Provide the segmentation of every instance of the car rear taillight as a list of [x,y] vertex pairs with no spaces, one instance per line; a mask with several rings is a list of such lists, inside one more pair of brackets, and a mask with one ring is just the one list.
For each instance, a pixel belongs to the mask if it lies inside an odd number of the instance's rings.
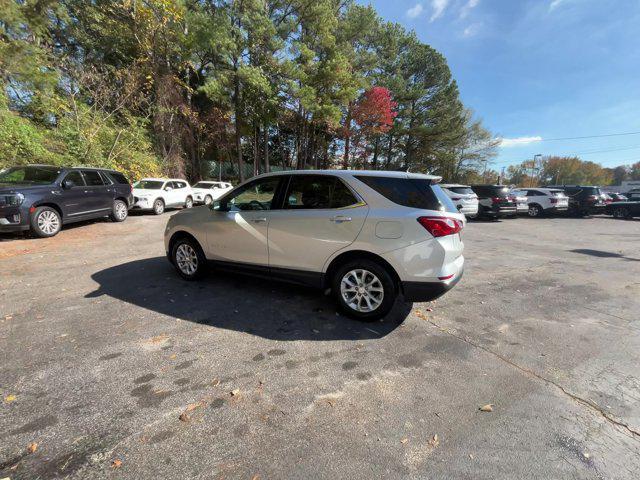
[[503,201],[504,199],[500,197],[492,197],[491,199],[492,203],[499,203]]
[[130,190],[133,195],[133,192],[134,188],[132,184],[128,185],[130,186]]
[[556,198],[550,198],[550,203],[552,204],[556,204],[558,203],[558,199]]
[[434,237],[441,237],[458,233],[463,229],[463,221],[449,217],[420,217],[416,220]]

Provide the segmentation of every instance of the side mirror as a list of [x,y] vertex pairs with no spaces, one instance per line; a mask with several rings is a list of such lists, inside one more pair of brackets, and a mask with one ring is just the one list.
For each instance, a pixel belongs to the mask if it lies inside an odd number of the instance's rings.
[[76,186],[75,182],[74,182],[71,180],[64,180],[62,183],[63,190],[64,189],[68,190]]
[[164,190],[168,192],[173,190],[173,188],[169,186],[166,186]]
[[215,211],[225,212],[230,211],[226,202],[222,202],[219,200],[214,200],[210,205],[210,210]]

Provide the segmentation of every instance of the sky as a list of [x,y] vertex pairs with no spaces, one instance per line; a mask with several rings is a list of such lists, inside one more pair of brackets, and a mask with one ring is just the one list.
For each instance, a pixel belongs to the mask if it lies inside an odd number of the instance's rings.
[[[445,55],[459,87],[462,100],[495,136],[503,139],[492,168],[498,169],[530,159],[535,155],[573,155],[609,167],[640,162],[640,0],[360,0],[364,4],[372,4],[384,20],[395,21],[416,32],[419,38]],[[559,139],[612,135],[607,137],[565,140]],[[638,132],[632,136],[616,134]]]

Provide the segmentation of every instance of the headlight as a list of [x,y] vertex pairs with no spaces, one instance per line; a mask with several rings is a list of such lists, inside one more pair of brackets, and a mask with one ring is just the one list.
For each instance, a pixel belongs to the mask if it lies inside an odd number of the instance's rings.
[[5,195],[4,198],[0,197],[0,200],[4,200],[3,204],[10,206],[19,206],[23,203],[24,199],[24,195],[20,193],[16,193],[16,194]]

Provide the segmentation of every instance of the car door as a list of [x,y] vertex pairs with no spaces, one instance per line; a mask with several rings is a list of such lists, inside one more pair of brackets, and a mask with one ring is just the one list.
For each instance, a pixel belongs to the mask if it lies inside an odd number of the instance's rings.
[[270,176],[249,182],[214,203],[209,219],[205,224],[207,249],[207,258],[220,262],[264,267],[265,272],[268,268],[268,244],[267,239],[269,222],[274,211],[271,209],[276,206],[277,196],[283,176]]
[[100,214],[107,210],[111,210],[113,200],[112,195],[108,190],[108,188],[99,172],[94,170],[82,170],[82,174],[85,180],[88,206],[86,213],[87,215]]
[[80,171],[74,170],[67,173],[60,184],[64,187],[60,191],[63,214],[64,219],[72,219],[81,215],[86,211],[91,210],[89,199],[89,195],[86,191],[85,181]]
[[357,237],[365,221],[369,208],[342,180],[332,175],[291,175],[286,191],[283,197],[282,208],[271,213],[268,232],[269,262],[272,274],[277,274],[279,269],[318,273],[322,272],[323,266],[331,255],[351,244]]
[[187,183],[183,181],[173,181],[174,186],[175,200],[177,206],[184,206],[186,202],[186,198],[189,193],[189,189],[187,187]]

